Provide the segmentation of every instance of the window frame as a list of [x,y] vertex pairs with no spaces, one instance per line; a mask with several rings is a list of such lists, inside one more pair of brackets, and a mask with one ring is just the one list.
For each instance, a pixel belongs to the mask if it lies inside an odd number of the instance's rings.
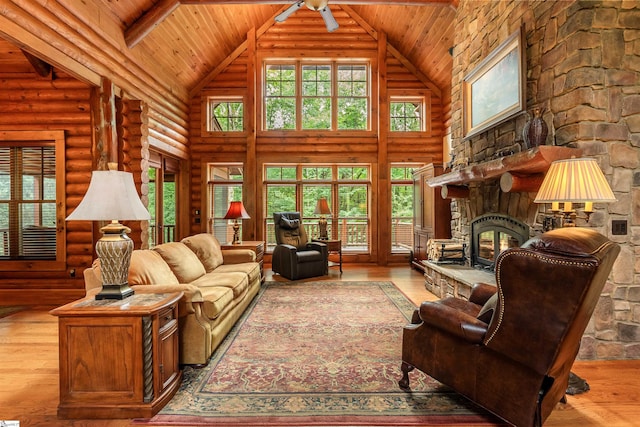
[[[390,138],[399,137],[416,137],[431,136],[432,132],[431,115],[432,117],[431,100],[431,91],[427,90],[421,90],[411,91],[404,89],[392,89],[388,91],[387,101],[388,103],[388,117],[386,118],[388,122],[388,129],[386,129]],[[391,116],[392,112],[391,105],[394,102],[420,101],[422,105],[421,131],[395,131],[391,129],[392,120]]]
[[[258,108],[260,117],[259,124],[259,134],[265,136],[287,136],[306,135],[311,133],[318,134],[329,132],[335,135],[346,134],[354,136],[374,133],[374,107],[373,102],[375,94],[372,70],[374,66],[373,62],[370,58],[356,59],[343,59],[327,58],[303,59],[263,58],[261,62],[261,72],[258,95],[260,100]],[[295,95],[291,98],[295,98],[295,129],[267,129],[267,98],[266,94],[267,86],[266,82],[267,67],[271,65],[293,65],[295,72]],[[331,65],[331,94],[330,98],[331,108],[331,126],[327,129],[305,129],[302,125],[302,107],[303,103],[302,70],[304,66],[326,66]],[[366,94],[365,98],[367,103],[366,122],[366,129],[338,129],[338,107],[340,99],[345,98],[338,95],[338,68],[345,65],[364,66],[366,70],[367,81]]]
[[[207,90],[202,92],[201,101],[201,109],[202,113],[201,124],[201,131],[204,136],[227,137],[245,137],[248,133],[247,110],[248,104],[247,93],[243,90]],[[214,130],[210,127],[212,115],[212,103],[217,100],[218,101],[236,102],[240,101],[243,105],[243,129],[240,131],[234,131]]]
[[66,213],[66,197],[65,178],[66,174],[65,157],[65,131],[0,131],[0,145],[14,147],[20,146],[27,147],[45,144],[55,146],[56,214],[56,254],[55,259],[0,259],[0,270],[5,271],[64,271],[66,267],[66,227],[65,223]]

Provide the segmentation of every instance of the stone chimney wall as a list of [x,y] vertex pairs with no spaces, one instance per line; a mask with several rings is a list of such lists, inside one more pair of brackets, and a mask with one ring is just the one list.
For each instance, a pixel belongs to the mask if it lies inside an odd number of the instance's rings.
[[[640,3],[624,1],[483,1],[461,0],[458,8],[453,62],[452,117],[451,125],[452,153],[455,157],[454,169],[492,159],[498,153],[524,150],[522,131],[527,118],[526,112],[465,141],[462,136],[462,82],[465,75],[522,25],[526,36],[527,110],[539,107],[546,109],[543,117],[549,128],[546,144],[581,148],[584,156],[596,158],[619,201],[611,204],[594,204],[595,211],[588,224],[579,219],[578,226],[593,227],[621,245],[622,249],[582,343],[579,358],[586,359],[640,358]],[[541,232],[544,206],[533,203],[536,193],[502,193],[498,180],[470,184],[470,198],[452,200],[452,233],[454,238],[468,241],[470,221],[476,216],[491,212],[508,214],[530,225],[533,235]],[[612,235],[611,220],[627,220],[627,235]]]

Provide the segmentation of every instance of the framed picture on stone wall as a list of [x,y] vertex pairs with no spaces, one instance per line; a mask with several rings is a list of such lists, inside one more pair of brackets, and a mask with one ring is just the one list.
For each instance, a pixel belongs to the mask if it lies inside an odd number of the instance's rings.
[[506,120],[523,111],[526,107],[526,67],[524,30],[520,28],[494,50],[463,79],[463,126],[464,138],[469,138],[482,132]]

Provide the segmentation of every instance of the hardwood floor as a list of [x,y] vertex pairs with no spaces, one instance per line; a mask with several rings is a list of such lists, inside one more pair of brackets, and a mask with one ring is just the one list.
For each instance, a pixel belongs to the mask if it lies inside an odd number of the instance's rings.
[[[58,420],[56,414],[59,390],[58,365],[58,334],[57,319],[47,313],[51,307],[36,307],[0,319],[0,420],[19,420],[21,427],[58,427],[69,426],[122,427],[131,425],[131,420]],[[575,396],[568,396],[568,403],[557,407],[544,425],[550,427],[578,427],[599,426],[616,427],[640,425],[640,360],[628,361],[581,361],[574,363],[573,372],[587,380],[591,388],[589,392]],[[342,277],[336,269],[331,268],[329,280],[391,280],[415,303],[437,299],[425,290],[422,275],[404,265],[389,268],[367,265],[346,265]],[[266,279],[271,279],[269,270]]]

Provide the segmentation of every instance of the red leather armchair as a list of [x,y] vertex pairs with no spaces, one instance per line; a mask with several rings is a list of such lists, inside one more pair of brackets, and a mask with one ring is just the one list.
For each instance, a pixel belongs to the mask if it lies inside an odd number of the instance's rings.
[[592,229],[584,228],[564,228],[551,231],[528,241],[520,248],[508,249],[499,255],[496,264],[496,287],[482,283],[475,286],[468,301],[451,297],[434,302],[424,302],[414,314],[412,322],[403,329],[401,388],[410,391],[409,372],[417,368],[508,422],[520,427],[541,425],[559,401],[564,399],[571,367],[578,353],[582,337],[621,247]]

